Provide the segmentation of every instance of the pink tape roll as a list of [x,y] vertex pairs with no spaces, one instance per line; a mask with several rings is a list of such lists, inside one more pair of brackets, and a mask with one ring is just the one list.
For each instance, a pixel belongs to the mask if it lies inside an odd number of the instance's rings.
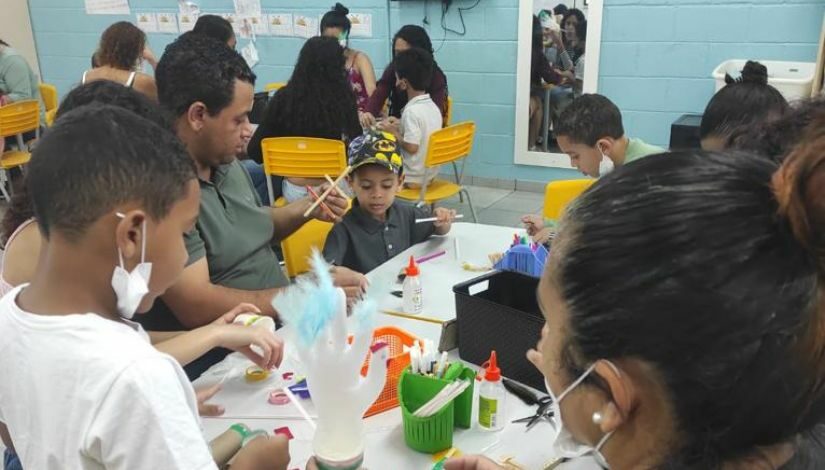
[[289,404],[290,400],[286,393],[281,390],[276,390],[269,393],[268,403],[275,405],[282,405]]

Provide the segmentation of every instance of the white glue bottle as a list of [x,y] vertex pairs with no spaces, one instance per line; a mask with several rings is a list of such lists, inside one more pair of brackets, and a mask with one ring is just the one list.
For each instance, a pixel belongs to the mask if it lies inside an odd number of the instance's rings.
[[478,415],[479,425],[482,430],[489,431],[498,431],[504,428],[505,421],[505,408],[506,390],[503,385],[501,378],[501,372],[497,365],[497,361],[496,352],[492,350],[479,391],[479,404]]
[[405,271],[406,276],[402,287],[403,293],[403,311],[410,314],[420,314],[423,309],[422,287],[419,276],[420,272],[418,267],[415,263],[414,257],[410,256],[409,264]]

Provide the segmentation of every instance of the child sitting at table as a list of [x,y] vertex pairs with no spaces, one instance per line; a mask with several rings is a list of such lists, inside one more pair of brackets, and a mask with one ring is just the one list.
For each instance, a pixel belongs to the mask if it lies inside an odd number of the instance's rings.
[[[558,126],[555,130],[558,144],[562,151],[570,157],[571,166],[580,170],[584,175],[597,178],[611,171],[614,167],[623,165],[653,154],[664,153],[664,149],[644,142],[640,139],[628,137],[624,130],[621,113],[618,107],[605,96],[597,94],[585,94],[573,101],[561,115]],[[544,220],[540,215],[530,215],[523,216],[522,221],[535,241],[543,243],[549,239],[550,231],[545,229],[545,225],[553,225],[555,221]]]
[[396,72],[397,88],[405,91],[409,100],[403,110],[400,122],[397,118],[390,117],[382,127],[396,135],[399,142],[404,161],[404,172],[406,176],[404,186],[410,188],[420,188],[425,182],[429,183],[438,174],[438,168],[425,169],[425,163],[430,135],[442,128],[443,120],[440,110],[426,91],[429,87],[432,78],[434,61],[431,54],[424,49],[412,48],[397,54],[393,62]]
[[[455,211],[444,208],[436,208],[432,213],[426,208],[420,208],[405,202],[395,201],[395,196],[404,182],[404,164],[393,135],[386,132],[369,131],[353,141],[349,148],[349,164],[352,168],[348,181],[356,196],[351,209],[343,218],[341,222],[335,225],[327,238],[323,253],[328,262],[363,273],[367,273],[410,247],[427,239],[433,234],[442,235],[448,233],[455,216]],[[438,217],[435,222],[416,223],[416,219],[427,218],[432,216]]]
[[[145,331],[130,318],[146,310],[181,274],[187,257],[182,235],[192,228],[199,209],[199,192],[195,167],[185,148],[170,131],[130,111],[113,106],[92,104],[75,110],[58,119],[34,151],[27,176],[32,192],[33,211],[44,241],[32,282],[17,287],[0,300],[0,334],[5,338],[0,347],[0,420],[7,424],[24,467],[34,469],[55,467],[91,469],[217,468],[199,426],[195,394],[180,365],[172,357],[153,348]],[[285,438],[253,440],[237,454],[233,468],[259,468],[265,461],[275,468],[286,468],[289,459]]]

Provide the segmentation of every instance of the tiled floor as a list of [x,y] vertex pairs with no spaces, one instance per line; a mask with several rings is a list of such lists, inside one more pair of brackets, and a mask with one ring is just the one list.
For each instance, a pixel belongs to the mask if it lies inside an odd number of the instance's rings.
[[[512,227],[521,227],[520,218],[526,214],[537,214],[541,212],[544,198],[543,194],[475,186],[467,186],[468,190],[479,219],[479,223]],[[463,222],[472,222],[472,217],[466,199],[462,204],[456,196],[455,198],[436,205],[456,209],[460,214],[464,214]]]

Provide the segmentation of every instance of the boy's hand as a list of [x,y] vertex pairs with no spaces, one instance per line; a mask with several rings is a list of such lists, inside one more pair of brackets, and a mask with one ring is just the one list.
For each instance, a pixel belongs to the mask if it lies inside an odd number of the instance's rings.
[[220,416],[225,412],[224,406],[206,403],[206,402],[222,389],[220,384],[216,384],[207,388],[199,388],[195,390],[198,408],[198,412],[200,416]]
[[399,141],[400,139],[401,135],[400,126],[400,120],[397,118],[392,116],[385,119],[378,124],[378,128],[387,132],[394,134]]
[[538,244],[545,244],[551,240],[555,236],[555,232],[553,228],[549,227],[545,227],[532,236],[533,241]]
[[[318,220],[326,222],[335,223],[340,221],[342,217],[347,213],[348,201],[346,197],[342,196],[343,192],[339,187],[332,190],[323,201],[333,214],[328,214],[320,204],[316,208],[311,214],[312,217]],[[329,182],[318,187],[318,196],[322,195],[330,186]],[[314,203],[314,198],[309,196],[310,204]]]
[[357,300],[365,293],[369,283],[366,277],[362,274],[345,267],[334,266],[331,272],[334,286],[341,288],[346,292],[347,302],[350,306],[353,301]]
[[[219,345],[226,348],[242,353],[262,369],[270,370],[279,366],[283,358],[283,341],[267,328],[234,324],[219,326]],[[262,356],[251,349],[252,344],[261,350]]]
[[288,439],[282,435],[277,435],[272,437],[259,437],[254,439],[245,445],[236,455],[231,467],[234,470],[286,470],[290,461]]
[[542,216],[530,214],[523,216],[521,220],[525,227],[529,236],[535,236],[538,232],[542,230],[544,226],[544,220]]
[[449,228],[454,221],[456,214],[455,210],[439,207],[434,210],[433,215],[438,219],[434,222],[434,226],[437,228],[445,227]]
[[236,317],[241,314],[252,314],[261,315],[261,312],[259,308],[253,304],[249,303],[240,303],[240,304],[211,323],[215,326],[232,324]]

